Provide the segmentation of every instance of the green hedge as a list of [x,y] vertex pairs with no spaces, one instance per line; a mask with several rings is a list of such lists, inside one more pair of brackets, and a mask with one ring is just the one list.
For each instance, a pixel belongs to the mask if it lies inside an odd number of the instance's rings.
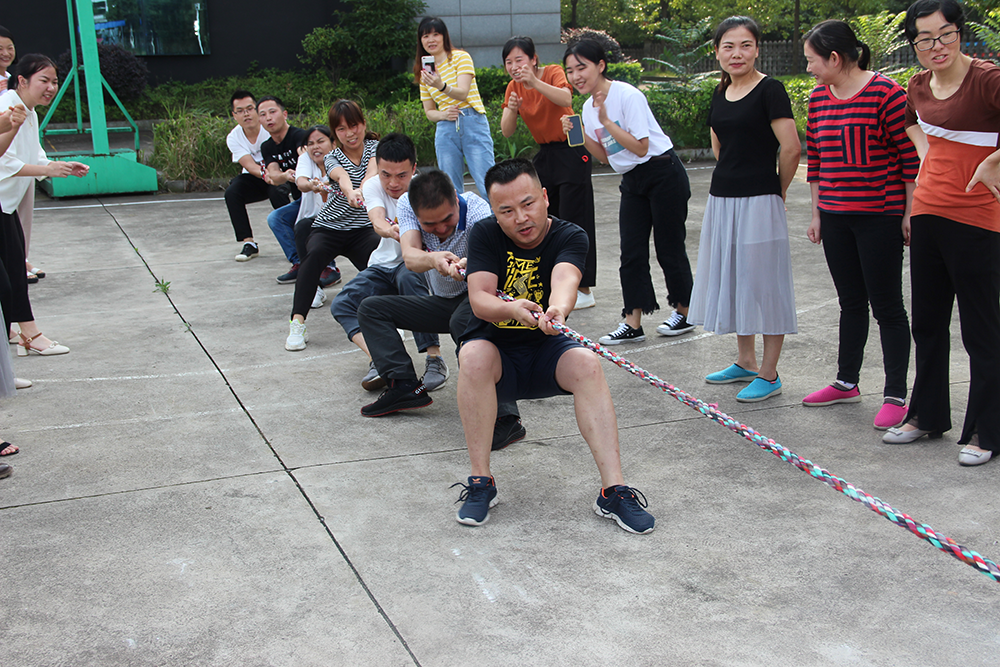
[[[304,127],[318,123],[326,124],[329,101],[343,96],[356,98],[365,106],[369,128],[381,134],[396,131],[407,133],[416,144],[419,164],[428,165],[435,163],[434,136],[435,126],[427,120],[418,95],[408,76],[402,74],[395,99],[373,104],[360,95],[356,86],[348,83],[334,88],[323,76],[298,73],[279,74],[272,69],[250,79],[232,78],[216,80],[171,92],[158,86],[153,95],[171,119],[156,126],[153,165],[164,172],[169,180],[194,180],[232,176],[240,170],[232,163],[223,138],[233,125],[231,117],[218,111],[226,109],[231,91],[242,84],[259,93],[278,92],[288,106],[294,124]],[[677,146],[683,148],[710,148],[710,134],[706,123],[709,105],[717,79],[707,79],[696,83],[651,84],[642,86],[655,118]],[[509,79],[502,68],[478,68],[477,75],[481,94],[486,104],[497,159],[531,154],[538,148],[522,121],[511,139],[503,138],[500,128],[504,92]],[[808,98],[816,82],[809,74],[793,77],[780,77],[791,99],[799,134],[804,139]],[[638,86],[641,68],[636,62],[609,65],[609,76]],[[889,74],[905,87],[916,68]],[[579,113],[585,98],[575,93],[572,106]]]

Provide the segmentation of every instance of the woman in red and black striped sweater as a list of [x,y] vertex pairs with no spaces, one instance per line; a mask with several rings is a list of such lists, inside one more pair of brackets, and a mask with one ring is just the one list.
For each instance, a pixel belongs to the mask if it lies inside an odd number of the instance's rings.
[[805,37],[804,50],[809,70],[820,84],[810,96],[807,129],[808,177],[812,192],[813,214],[807,237],[816,244],[823,242],[826,259],[838,293],[841,308],[837,381],[803,398],[805,406],[821,406],[862,401],[858,384],[869,327],[868,305],[879,325],[885,375],[882,406],[874,420],[875,429],[883,430],[901,425],[906,416],[905,402],[910,345],[910,331],[902,294],[903,247],[909,243],[909,212],[920,160],[905,130],[906,93],[896,82],[868,69],[870,52],[845,22],[832,20],[819,23]]

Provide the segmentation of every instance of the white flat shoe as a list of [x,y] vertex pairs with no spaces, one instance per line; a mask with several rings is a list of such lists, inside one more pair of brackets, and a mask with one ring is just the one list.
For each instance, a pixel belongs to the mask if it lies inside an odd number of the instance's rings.
[[992,455],[992,451],[986,450],[974,449],[967,446],[960,451],[958,459],[960,465],[965,466],[975,466],[983,464],[991,460]]
[[900,428],[889,428],[881,440],[887,444],[909,444],[924,436],[928,436],[929,439],[936,439],[942,437],[942,432],[938,431],[931,431],[919,429],[907,430]]
[[23,389],[32,387],[33,385],[32,381],[25,379],[19,378],[15,378],[15,385],[16,389]]

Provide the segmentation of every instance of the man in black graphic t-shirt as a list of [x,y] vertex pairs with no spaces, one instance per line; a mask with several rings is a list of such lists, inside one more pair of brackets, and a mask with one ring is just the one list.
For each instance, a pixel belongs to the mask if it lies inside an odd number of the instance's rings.
[[[306,142],[306,131],[287,124],[287,113],[282,102],[275,96],[266,96],[257,101],[257,112],[262,127],[271,135],[261,146],[261,153],[265,166],[263,174],[263,180],[278,191],[287,201],[290,196],[293,206],[283,206],[279,208],[288,219],[287,225],[294,225],[301,194],[295,184],[295,168],[298,157],[298,149]],[[245,240],[242,253],[236,257],[237,261],[245,261],[258,255],[258,247],[256,241],[251,237]]]
[[[458,403],[471,463],[471,474],[460,499],[465,501],[457,516],[459,523],[479,526],[488,520],[489,509],[497,504],[497,489],[490,471],[490,443],[497,402],[564,394],[573,394],[578,425],[596,461],[603,486],[593,508],[598,515],[615,520],[625,531],[644,534],[653,531],[655,519],[644,510],[637,491],[625,485],[621,471],[616,414],[598,356],[555,330],[552,323],[562,323],[574,307],[588,248],[587,234],[574,223],[547,216],[548,199],[530,161],[516,158],[496,165],[487,172],[485,185],[495,217],[480,221],[470,232],[467,269],[469,302],[478,321],[464,338],[459,357]],[[504,301],[495,294],[499,288],[515,301]]]

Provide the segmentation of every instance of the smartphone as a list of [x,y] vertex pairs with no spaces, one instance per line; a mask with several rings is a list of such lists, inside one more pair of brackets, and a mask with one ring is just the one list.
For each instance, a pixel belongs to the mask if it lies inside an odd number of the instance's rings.
[[427,72],[434,73],[436,69],[435,60],[433,55],[428,55],[426,56],[422,56],[421,59],[422,69]]
[[576,114],[569,116],[571,127],[567,137],[569,146],[579,146],[584,144],[584,136],[582,122],[581,118],[579,114]]

